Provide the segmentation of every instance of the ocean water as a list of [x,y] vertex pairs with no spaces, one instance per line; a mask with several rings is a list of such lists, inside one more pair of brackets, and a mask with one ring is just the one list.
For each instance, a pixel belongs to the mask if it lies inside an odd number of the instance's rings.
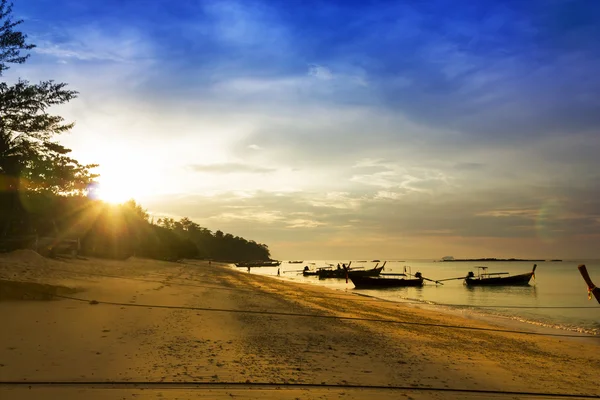
[[[290,264],[284,260],[280,266],[280,278],[297,282],[318,285],[343,290],[349,290],[388,300],[402,302],[411,302],[444,309],[468,311],[477,314],[499,316],[537,325],[600,335],[600,306],[594,298],[588,300],[587,287],[576,266],[580,264],[585,264],[592,279],[596,284],[600,284],[600,260],[567,260],[560,262],[535,262],[538,266],[529,286],[515,287],[467,287],[462,280],[445,281],[442,286],[427,282],[422,288],[401,288],[370,290],[356,290],[350,280],[347,284],[345,279],[328,279],[320,280],[316,277],[303,277],[300,272],[306,264],[312,269],[340,262],[348,263],[348,260],[304,260],[303,264]],[[387,262],[383,273],[403,273],[406,265],[412,273],[421,272],[425,278],[438,280],[456,277],[464,277],[470,271],[477,273],[476,265],[486,265],[490,272],[508,272],[512,275],[530,272],[534,262],[437,262],[429,260],[411,260],[397,261],[393,260]],[[251,273],[277,276],[277,267],[252,268]],[[374,267],[376,263],[352,261],[352,267],[363,266],[368,269]]]

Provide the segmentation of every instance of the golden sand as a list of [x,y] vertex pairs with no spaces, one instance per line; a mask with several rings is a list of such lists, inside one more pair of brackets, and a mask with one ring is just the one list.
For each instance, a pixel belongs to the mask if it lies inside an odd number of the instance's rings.
[[[40,286],[24,286],[26,291],[57,290],[54,294],[84,300],[56,299],[52,301],[12,300],[0,301],[0,381],[14,383],[0,386],[0,397],[25,399],[52,398],[70,399],[147,398],[293,398],[412,398],[416,399],[507,398],[499,394],[444,391],[449,389],[555,393],[600,394],[600,353],[597,339],[576,340],[509,333],[452,329],[438,325],[472,326],[487,329],[498,328],[488,323],[356,295],[349,291],[339,291],[241,272],[228,267],[200,262],[172,263],[141,259],[123,261],[70,259],[49,260],[27,250],[0,256],[0,287],[8,281]],[[321,386],[324,385],[405,387],[397,390]],[[62,386],[28,385],[32,381],[67,382]],[[153,382],[143,387],[124,386],[129,382]],[[399,322],[376,322],[367,319]],[[86,385],[71,386],[80,381]],[[200,384],[192,387],[180,384]]]

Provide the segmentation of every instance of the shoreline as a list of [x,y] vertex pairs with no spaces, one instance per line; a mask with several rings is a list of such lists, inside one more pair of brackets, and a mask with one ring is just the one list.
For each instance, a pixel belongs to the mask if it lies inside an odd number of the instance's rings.
[[421,301],[417,299],[407,298],[401,298],[401,301],[396,301],[392,299],[387,299],[371,295],[355,293],[358,295],[372,297],[380,300],[400,303],[417,308],[423,308],[464,317],[466,319],[470,319],[474,318],[503,325],[511,329],[518,327],[534,332],[547,333],[565,332],[572,333],[577,333],[584,337],[599,337],[600,335],[588,331],[584,328],[576,327],[571,327],[559,324],[551,324],[516,316],[512,316],[497,314],[487,311],[485,307],[462,305],[440,304],[430,301]]
[[[419,399],[431,398],[434,389],[551,392],[587,395],[597,392],[596,376],[600,375],[600,354],[588,345],[592,339],[568,341],[561,338],[541,337],[494,331],[495,324],[341,291],[232,270],[229,266],[199,262],[171,263],[139,259],[116,261],[91,259],[60,262],[41,260],[47,266],[37,267],[32,263],[21,262],[24,278],[76,284],[82,291],[75,296],[86,301],[0,301],[0,316],[12,329],[0,330],[0,381],[131,382],[192,382],[217,384],[225,382],[322,385],[347,385],[411,387],[408,391],[372,391],[372,396],[394,398],[404,394]],[[311,388],[296,397],[316,398],[325,393],[321,390]],[[345,398],[366,398],[357,390],[344,388]],[[435,393],[437,398],[466,398],[464,393]],[[7,393],[32,397],[32,392],[10,391],[0,383],[0,393]],[[443,325],[468,325],[480,330],[452,329]],[[19,260],[13,259],[9,264],[18,276]],[[275,390],[260,398],[279,399]],[[82,397],[74,390],[67,399]]]
[[[600,337],[600,334],[595,334],[587,331],[583,328],[570,328],[566,326],[558,324],[551,325],[539,321],[529,320],[520,317],[495,314],[486,311],[484,307],[462,305],[440,304],[430,301],[426,301],[410,298],[401,298],[398,300],[381,297],[375,295],[353,291],[353,289],[344,289],[319,286],[329,290],[343,292],[353,295],[375,299],[381,301],[405,305],[412,308],[419,309],[424,309],[454,316],[468,320],[474,319],[489,323],[495,324],[513,330],[526,330],[534,333],[551,334],[556,334],[560,335],[560,332],[576,334],[582,338],[594,337]],[[311,285],[311,282],[301,283],[291,280],[281,279],[288,282]],[[565,339],[580,340],[576,337],[565,337]],[[275,279],[281,278],[265,275],[264,276]],[[590,342],[600,346],[600,339],[597,343]]]
[[[475,301],[474,304],[468,304],[466,298],[461,298],[453,304],[453,299],[447,296],[431,296],[408,290],[402,291],[398,290],[356,289],[350,284],[350,288],[346,289],[341,280],[333,279],[323,282],[301,277],[291,278],[282,273],[281,279],[296,283],[313,285],[342,291],[347,290],[384,300],[428,308],[434,307],[441,312],[459,314],[473,314],[482,318],[491,318],[512,327],[517,323],[523,323],[524,329],[547,330],[554,330],[567,333],[579,333],[594,336],[600,336],[600,327],[594,318],[600,309],[594,302],[579,302],[570,307],[560,307],[567,304],[553,303],[509,303],[504,307],[497,304],[502,302],[495,302],[490,305]],[[575,315],[561,313],[560,308],[572,308]],[[536,289],[537,284],[531,284],[532,292]],[[581,319],[577,319],[576,314],[583,315]],[[431,289],[428,285],[425,290],[429,291]],[[269,273],[263,276],[274,276]]]
[[490,258],[476,258],[472,259],[443,259],[439,262],[562,262],[563,260],[531,259],[522,259],[510,258],[506,259]]

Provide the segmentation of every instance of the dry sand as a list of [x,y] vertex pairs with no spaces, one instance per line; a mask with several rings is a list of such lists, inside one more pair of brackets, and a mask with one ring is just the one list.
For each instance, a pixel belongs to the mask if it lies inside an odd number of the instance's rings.
[[[526,395],[496,395],[491,393],[435,391],[430,389],[444,389],[563,393],[600,396],[600,353],[597,338],[576,340],[485,331],[460,330],[431,326],[437,324],[495,328],[488,323],[361,296],[353,293],[294,283],[203,262],[171,263],[140,259],[121,261],[97,260],[50,260],[26,250],[0,256],[0,382],[0,398],[14,399],[209,398],[315,399],[320,398],[360,399],[381,398],[445,399],[540,398]],[[286,315],[266,314],[262,312],[365,318],[429,324],[418,325]],[[87,300],[35,301],[41,291]],[[322,385],[394,386],[408,389],[347,388]],[[44,385],[39,382],[64,382],[60,385]],[[237,313],[224,310],[244,310],[256,313]],[[140,382],[153,382],[146,385],[133,385]],[[168,309],[150,306],[174,306]],[[304,387],[285,384],[313,385]]]

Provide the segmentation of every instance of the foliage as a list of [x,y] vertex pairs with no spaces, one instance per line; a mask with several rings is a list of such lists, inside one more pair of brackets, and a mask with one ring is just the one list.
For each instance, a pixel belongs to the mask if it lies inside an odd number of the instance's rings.
[[18,31],[14,31],[13,28],[22,23],[22,20],[12,21],[11,17],[12,11],[12,4],[8,3],[7,0],[0,0],[0,76],[2,75],[3,71],[9,68],[6,64],[9,63],[24,63],[29,56],[30,55],[22,55],[20,50],[30,50],[36,46],[25,43],[27,36]]
[[214,233],[207,229],[195,223],[188,218],[185,217],[177,221],[171,218],[163,218],[156,220],[159,226],[174,233],[179,237],[194,244],[196,256],[202,258],[207,258],[234,261],[263,260],[269,260],[270,254],[267,245],[249,241],[243,238],[229,234],[225,234],[219,230]]
[[[83,165],[69,156],[70,150],[54,141],[56,136],[71,129],[74,124],[65,122],[61,116],[49,114],[49,108],[65,103],[77,97],[77,92],[66,89],[66,84],[46,81],[35,84],[20,79],[11,85],[6,82],[0,82],[0,190],[4,191],[2,202],[8,212],[1,213],[4,236],[15,229],[14,225],[20,225],[17,231],[25,229],[28,212],[22,201],[29,196],[30,192],[44,192],[69,195],[84,194],[97,175],[90,171],[97,165]],[[0,74],[10,67],[6,64],[13,63],[19,64],[26,61],[29,55],[21,53],[35,47],[26,42],[26,35],[13,29],[23,22],[11,19],[12,5],[5,0],[0,0]]]
[[15,85],[9,85],[4,82],[0,82],[0,173],[12,178],[12,190],[19,190],[20,180],[27,183],[23,189],[36,191],[45,190],[55,193],[84,193],[91,182],[98,176],[89,171],[98,165],[83,165],[67,155],[72,151],[53,141],[53,137],[72,128],[73,124],[64,122],[62,117],[48,114],[47,109],[53,105],[61,104],[74,98],[78,93],[65,89],[65,84],[49,81],[34,85],[20,79]]

